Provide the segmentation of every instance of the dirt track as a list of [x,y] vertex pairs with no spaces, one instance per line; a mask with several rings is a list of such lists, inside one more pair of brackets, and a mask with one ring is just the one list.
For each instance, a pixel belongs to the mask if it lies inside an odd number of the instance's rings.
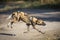
[[[38,32],[31,27],[30,27],[30,32],[27,33],[23,33],[24,31],[26,31],[26,27],[27,27],[24,22],[18,22],[18,23],[13,24],[13,28],[12,29],[11,28],[9,28],[6,26],[8,22],[7,21],[6,18],[8,15],[0,14],[0,20],[2,20],[0,21],[1,24],[0,24],[1,26],[0,26],[0,40],[60,40],[60,21],[56,21],[55,19],[54,21],[50,21],[50,20],[45,20],[46,26],[39,26],[39,25],[36,25],[36,28],[37,28],[43,32],[45,32],[45,34],[42,34]],[[52,16],[51,17],[57,17],[56,15],[58,15],[54,13],[52,13]],[[43,16],[48,17],[50,16],[44,15],[44,14],[39,14],[42,15],[42,18]],[[33,15],[35,15],[36,16],[34,13]],[[55,16],[53,16],[54,14]],[[38,16],[38,13],[37,16]],[[59,14],[58,14],[59,15]],[[59,17],[58,18],[59,18]]]

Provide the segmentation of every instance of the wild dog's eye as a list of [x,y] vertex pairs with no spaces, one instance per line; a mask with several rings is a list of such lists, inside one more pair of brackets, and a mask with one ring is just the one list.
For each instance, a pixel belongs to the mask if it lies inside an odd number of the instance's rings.
[[39,20],[38,23],[41,23]]

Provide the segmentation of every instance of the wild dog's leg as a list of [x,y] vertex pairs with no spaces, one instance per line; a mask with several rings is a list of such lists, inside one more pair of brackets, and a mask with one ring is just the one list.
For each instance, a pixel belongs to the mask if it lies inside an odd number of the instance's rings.
[[10,21],[7,25],[7,27],[9,27],[11,23]]
[[30,24],[26,24],[27,26],[27,31],[23,33],[25,33],[29,32],[29,30]]
[[10,25],[12,29],[12,24],[15,22],[9,22],[7,26],[9,27]]
[[32,23],[32,25],[33,29],[38,30],[36,31],[43,33],[41,34],[45,34],[36,28],[34,23]]
[[29,31],[30,24],[26,24],[27,26],[27,31]]
[[11,22],[11,29],[12,27],[12,26],[14,22]]

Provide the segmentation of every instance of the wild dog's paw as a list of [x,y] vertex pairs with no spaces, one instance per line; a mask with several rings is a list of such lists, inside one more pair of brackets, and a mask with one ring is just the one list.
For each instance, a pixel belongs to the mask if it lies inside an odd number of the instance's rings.
[[38,31],[41,32],[39,33],[45,34],[45,32]]

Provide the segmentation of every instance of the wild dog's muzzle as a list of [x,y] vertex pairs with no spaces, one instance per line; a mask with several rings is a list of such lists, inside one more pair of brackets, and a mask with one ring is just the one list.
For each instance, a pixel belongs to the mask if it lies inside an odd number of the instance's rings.
[[42,20],[38,20],[37,19],[36,24],[39,25],[45,26],[47,24]]

